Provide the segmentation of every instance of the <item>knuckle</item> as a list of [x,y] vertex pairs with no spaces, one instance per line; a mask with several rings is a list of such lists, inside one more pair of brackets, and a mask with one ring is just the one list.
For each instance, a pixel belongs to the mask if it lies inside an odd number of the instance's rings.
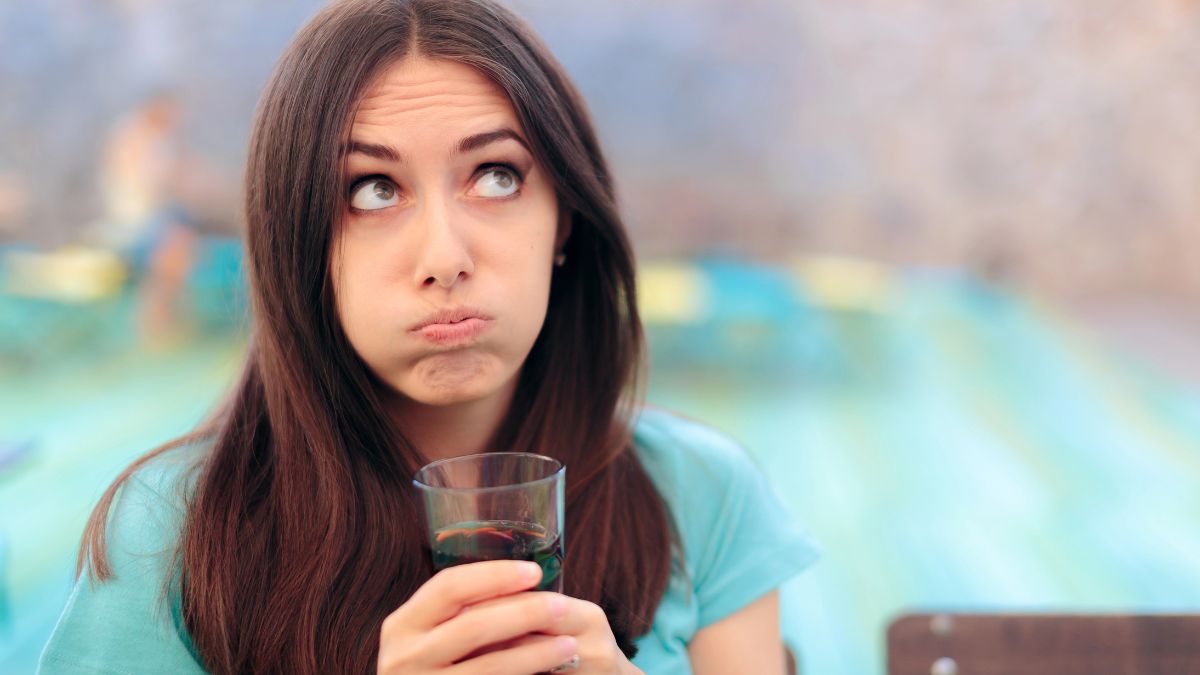
[[603,609],[597,604],[591,602],[587,602],[584,610],[588,619],[595,622],[600,621],[607,623],[607,615]]
[[380,627],[380,633],[383,637],[396,631],[398,622],[397,616],[397,612],[393,612],[386,616],[383,620]]
[[462,566],[455,566],[453,567],[448,567],[438,571],[430,577],[430,582],[440,585],[455,582],[453,581],[462,575]]
[[435,573],[419,590],[424,598],[433,601],[452,600],[459,597],[464,589],[468,587],[472,570],[468,569],[469,565],[462,565],[443,569]]

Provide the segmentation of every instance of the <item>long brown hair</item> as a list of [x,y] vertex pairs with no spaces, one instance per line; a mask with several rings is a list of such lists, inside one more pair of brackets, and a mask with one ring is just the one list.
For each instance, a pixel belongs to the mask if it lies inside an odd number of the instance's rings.
[[[489,0],[349,0],[327,7],[304,27],[281,58],[260,102],[249,149],[244,200],[253,327],[243,372],[214,420],[184,440],[202,439],[211,446],[199,466],[176,553],[185,626],[204,667],[215,672],[361,673],[374,671],[381,622],[432,575],[409,479],[422,462],[419,454],[391,425],[375,389],[374,377],[350,346],[337,318],[329,273],[330,251],[344,207],[342,154],[356,102],[381,69],[411,54],[450,59],[475,67],[507,93],[539,164],[549,175],[573,228],[565,249],[568,263],[554,272],[545,324],[522,369],[512,407],[498,432],[495,450],[532,451],[557,457],[568,466],[566,592],[604,607],[621,648],[632,655],[632,639],[646,633],[667,585],[677,541],[667,507],[631,448],[630,419],[637,399],[643,340],[636,304],[632,253],[616,208],[612,182],[582,100],[556,61],[521,19]],[[126,470],[104,494],[87,525],[78,563],[100,581],[112,575],[105,553],[105,520],[117,490],[136,469],[177,442],[146,454]]]

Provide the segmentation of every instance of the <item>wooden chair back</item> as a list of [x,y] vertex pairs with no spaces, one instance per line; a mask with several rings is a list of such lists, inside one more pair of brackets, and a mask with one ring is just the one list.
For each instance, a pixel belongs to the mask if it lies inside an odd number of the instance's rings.
[[1200,615],[1125,615],[913,613],[899,616],[887,628],[887,671],[889,675],[1200,675]]

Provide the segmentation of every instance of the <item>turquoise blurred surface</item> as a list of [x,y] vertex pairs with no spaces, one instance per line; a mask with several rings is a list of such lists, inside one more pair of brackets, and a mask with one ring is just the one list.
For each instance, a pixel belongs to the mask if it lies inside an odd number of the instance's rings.
[[[883,673],[882,633],[889,619],[908,608],[1155,611],[1200,610],[1200,392],[1106,351],[1050,307],[954,273],[894,272],[870,304],[838,303],[796,270],[711,260],[688,263],[702,287],[703,310],[685,321],[647,323],[652,346],[648,400],[705,421],[742,441],[825,550],[821,562],[789,585],[784,623],[794,635],[805,673]],[[232,381],[243,350],[237,243],[208,240],[190,288],[195,339],[149,352],[132,347],[132,294],[80,306],[0,296],[0,673],[30,673],[67,596],[79,534],[91,507],[112,478],[133,458],[201,421]]]

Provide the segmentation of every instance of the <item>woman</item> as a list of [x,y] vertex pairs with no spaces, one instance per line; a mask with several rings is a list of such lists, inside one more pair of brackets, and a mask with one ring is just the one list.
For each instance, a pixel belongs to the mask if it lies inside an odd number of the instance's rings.
[[[642,346],[631,254],[614,202],[612,183],[582,103],[557,63],[521,21],[488,0],[351,0],[330,6],[307,25],[284,54],[262,98],[251,140],[246,181],[247,244],[254,322],[244,371],[226,405],[203,430],[138,460],[108,489],[89,522],[80,556],[81,578],[41,660],[44,672],[513,673],[688,673],[783,672],[776,587],[811,561],[814,553],[740,449],[696,424],[634,406]],[[530,592],[538,580],[525,563],[496,560],[432,573],[409,480],[421,465],[434,459],[491,450],[531,451],[556,457],[568,465],[566,593]]]

